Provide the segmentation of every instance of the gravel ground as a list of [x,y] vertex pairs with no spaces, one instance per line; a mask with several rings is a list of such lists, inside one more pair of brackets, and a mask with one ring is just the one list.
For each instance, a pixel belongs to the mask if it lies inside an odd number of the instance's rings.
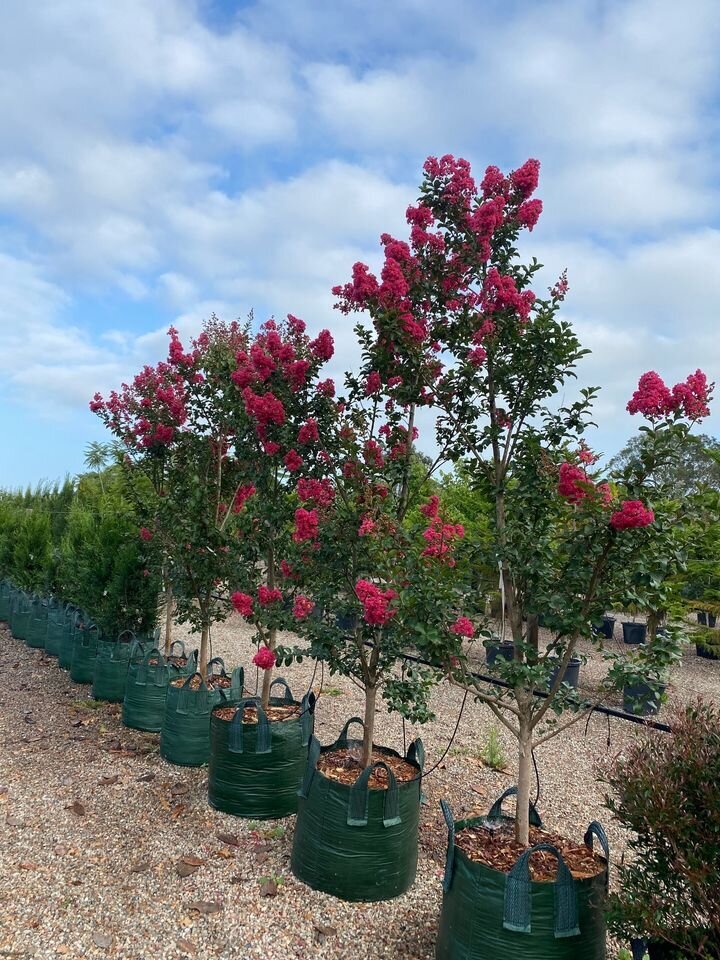
[[[75,684],[41,651],[28,649],[0,625],[0,656],[5,668],[0,695],[0,957],[68,958],[256,958],[431,958],[441,901],[441,880],[446,838],[438,802],[447,797],[456,815],[483,812],[511,781],[509,775],[488,769],[479,758],[493,720],[487,709],[467,703],[452,748],[423,784],[428,803],[422,807],[419,877],[409,894],[379,905],[347,904],[311,890],[293,879],[289,864],[294,819],[254,824],[214,811],[207,804],[207,770],[173,767],[158,756],[158,737],[122,727],[119,706],[89,703],[89,688]],[[640,726],[595,715],[538,750],[541,813],[549,828],[579,840],[591,818],[605,822],[616,861],[622,856],[625,840],[602,806],[603,791],[593,775],[596,764],[620,751],[632,738],[644,735]],[[313,679],[316,690],[322,685],[315,732],[323,744],[334,739],[346,719],[362,710],[360,697],[349,682],[317,672]],[[407,743],[420,732],[427,748],[427,769],[434,767],[446,748],[461,707],[462,693],[444,686],[433,694],[439,719],[420,729],[407,728]],[[689,650],[671,678],[670,700],[679,703],[699,694],[720,700],[720,663],[699,659]],[[249,629],[235,616],[214,631],[214,653],[224,657],[228,666],[250,663]],[[376,741],[402,750],[404,733],[398,717],[379,712]],[[312,665],[304,662],[285,673],[296,693],[303,691],[313,678]],[[598,655],[582,669],[592,686],[600,672]],[[512,742],[499,730],[506,755],[512,762]]]

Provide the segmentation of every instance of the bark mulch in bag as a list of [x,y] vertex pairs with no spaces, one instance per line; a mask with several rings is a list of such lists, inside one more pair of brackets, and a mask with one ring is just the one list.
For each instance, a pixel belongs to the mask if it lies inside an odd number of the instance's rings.
[[307,762],[308,743],[313,731],[315,696],[310,692],[300,701],[295,700],[285,680],[277,677],[270,690],[279,684],[285,688],[282,696],[270,696],[268,711],[263,710],[260,699],[256,697],[245,698],[234,704],[222,703],[213,710],[210,727],[210,751],[208,785],[209,802],[212,807],[237,816],[255,819],[272,819],[285,817],[297,811],[298,792]]
[[[604,909],[607,890],[609,850],[604,829],[594,821],[587,829],[583,847],[544,831],[538,815],[531,806],[531,848],[525,849],[514,840],[513,821],[502,814],[501,802],[517,790],[512,786],[493,806],[487,816],[454,822],[447,802],[440,803],[448,826],[448,849],[443,887],[444,895],[436,951],[438,960],[606,960],[606,930]],[[593,853],[593,838],[598,838],[605,858]]]
[[347,732],[351,723],[363,724],[359,717],[347,722],[336,742],[323,748],[315,737],[311,739],[306,771],[300,792],[291,863],[293,874],[311,887],[349,901],[376,901],[394,898],[409,889],[416,876],[421,785],[424,751],[421,740],[414,741],[404,758],[395,751],[373,745],[373,762],[362,771],[359,761],[363,741],[348,739]]

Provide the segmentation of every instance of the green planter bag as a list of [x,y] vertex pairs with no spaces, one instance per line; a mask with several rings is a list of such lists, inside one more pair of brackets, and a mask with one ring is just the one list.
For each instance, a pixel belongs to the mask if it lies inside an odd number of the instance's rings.
[[25,640],[27,646],[34,648],[44,648],[47,636],[48,622],[48,606],[46,601],[38,596],[34,596],[32,601]]
[[23,591],[19,591],[16,595],[12,612],[11,625],[11,630],[13,637],[24,642],[28,633],[31,614],[31,604],[30,597]]
[[[455,834],[465,827],[478,825],[488,820],[509,820],[501,812],[502,799],[517,792],[513,786],[493,805],[488,816],[454,822],[448,804],[442,800],[441,805],[448,828],[448,848],[443,886],[444,896],[436,949],[436,960],[554,960],[606,960],[606,929],[604,911],[608,880],[607,868],[597,876],[587,879],[574,879],[557,848],[543,842],[524,852],[507,874],[471,860],[455,843]],[[529,877],[529,857],[538,849],[553,853],[558,863],[556,882],[534,882]],[[604,829],[596,822],[592,822],[583,841],[592,849],[594,836],[600,841],[605,858],[609,861],[609,848]],[[539,817],[531,805],[531,824],[541,826]]]
[[123,702],[131,650],[135,641],[135,635],[130,629],[121,632],[115,640],[101,639],[98,644],[94,668],[92,694],[95,699],[116,703]]
[[62,634],[58,656],[58,664],[62,669],[70,670],[76,634],[84,625],[87,618],[79,608],[72,606],[68,606],[66,610],[66,615],[65,628]]
[[213,682],[219,683],[221,679],[231,681],[226,690],[232,700],[241,700],[244,678],[243,668],[235,668],[231,678],[226,675],[221,657],[208,661],[208,684],[204,681],[199,673],[169,682],[160,741],[160,754],[166,761],[183,766],[200,766],[208,763],[210,752],[210,717],[212,709],[219,703],[223,695],[219,686],[213,687]]
[[[209,803],[214,808],[237,816],[254,819],[278,819],[296,812],[298,804],[298,791],[307,763],[308,743],[313,731],[315,695],[309,691],[300,702],[294,700],[285,679],[277,678],[270,687],[281,683],[285,689],[282,697],[270,696],[270,707],[294,707],[297,713],[285,720],[269,721],[258,697],[244,698],[232,706],[223,699],[213,711],[210,726],[210,751],[208,785]],[[243,723],[245,706],[255,706],[258,723]],[[223,718],[221,711],[235,708],[232,719]]]
[[2,580],[0,583],[0,621],[4,622],[8,622],[10,618],[11,600],[11,589],[8,581]]
[[169,676],[171,680],[192,675],[197,672],[199,651],[196,649],[189,654],[187,653],[184,641],[180,640],[171,643],[168,657],[166,659]]
[[59,656],[60,648],[65,631],[66,625],[66,606],[55,598],[51,598],[48,607],[48,613],[47,632],[45,646],[45,650],[48,656]]
[[[337,741],[328,747],[321,747],[316,737],[311,738],[305,777],[301,788],[291,861],[292,873],[311,887],[349,901],[377,901],[394,898],[409,889],[416,876],[422,769],[425,751],[419,738],[410,746],[406,759],[417,768],[417,779],[398,783],[390,768],[380,761],[368,766],[353,785],[347,785],[329,778],[316,767],[321,754],[341,748],[360,748],[363,742],[347,738],[350,723],[364,724],[357,716],[347,722]],[[387,771],[388,789],[369,789],[368,780],[378,765]],[[373,749],[387,756],[400,757],[395,751],[373,745]]]
[[168,684],[168,671],[164,657],[158,648],[154,647],[146,651],[142,643],[136,641],[130,650],[122,714],[123,724],[131,728],[152,732],[158,732],[162,729]]
[[76,630],[73,648],[70,675],[71,679],[77,683],[88,684],[92,683],[99,638],[99,628],[91,621],[85,628]]

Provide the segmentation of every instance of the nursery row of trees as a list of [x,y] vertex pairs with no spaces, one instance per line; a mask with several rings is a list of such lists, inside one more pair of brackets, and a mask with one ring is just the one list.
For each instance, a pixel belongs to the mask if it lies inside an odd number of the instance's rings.
[[[428,158],[418,201],[407,209],[408,241],[382,235],[383,266],[379,277],[357,262],[349,281],[332,289],[340,315],[363,314],[355,329],[362,361],[337,385],[326,373],[335,345],[328,329],[311,338],[294,315],[259,326],[211,319],[187,346],[171,328],[168,356],[107,397],[96,394],[90,405],[110,431],[117,462],[110,474],[123,499],[114,521],[98,507],[88,528],[102,541],[101,524],[124,524],[130,508],[136,519],[136,543],[123,539],[152,592],[161,583],[165,605],[200,635],[199,671],[206,672],[211,626],[233,608],[256,627],[256,665],[264,669],[263,700],[267,704],[273,666],[310,654],[358,683],[365,695],[364,763],[370,758],[378,696],[412,722],[429,719],[429,691],[440,678],[467,688],[518,740],[518,839],[527,844],[531,751],[589,710],[564,685],[565,672],[582,639],[595,641],[594,624],[616,604],[651,612],[651,644],[609,666],[613,684],[640,675],[657,683],[679,650],[684,612],[676,586],[690,542],[707,531],[713,513],[702,497],[678,497],[662,473],[688,444],[690,427],[708,415],[712,386],[700,370],[670,388],[654,371],[643,376],[627,407],[645,420],[629,456],[607,473],[585,441],[597,389],[582,388],[570,404],[557,401],[586,352],[561,312],[569,284],[564,274],[545,294],[531,289],[541,264],[520,262],[516,245],[521,230],[533,230],[543,206],[535,197],[540,165],[532,159],[507,176],[491,166],[477,185],[465,160]],[[491,640],[493,627],[486,614],[487,593],[500,582],[502,617],[514,643],[514,658],[496,667],[506,686],[489,687],[473,678],[473,643]],[[423,440],[433,459],[416,455],[418,413],[431,410],[435,426]],[[399,671],[399,657],[414,648],[431,667]],[[81,520],[71,525],[74,502],[60,544],[76,541]],[[548,647],[539,641],[538,618],[553,632]],[[439,492],[432,480],[455,470]],[[298,641],[280,643],[282,630],[290,630]],[[656,638],[654,627],[663,619],[667,629]],[[547,688],[550,696],[538,699],[531,691]],[[98,564],[98,589],[108,588]],[[94,490],[101,477],[81,483]]]

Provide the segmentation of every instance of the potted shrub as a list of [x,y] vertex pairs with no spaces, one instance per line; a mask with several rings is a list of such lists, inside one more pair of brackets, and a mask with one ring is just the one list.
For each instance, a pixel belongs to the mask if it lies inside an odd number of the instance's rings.
[[648,940],[650,957],[693,957],[708,960],[720,957],[720,862],[718,855],[720,812],[717,785],[720,774],[720,714],[714,705],[698,701],[675,713],[671,720],[672,734],[649,735],[631,743],[601,775],[610,788],[606,805],[626,831],[632,854],[619,866],[619,883],[610,897],[609,924],[616,936],[642,936]]
[[[700,371],[670,389],[654,373],[644,375],[628,408],[642,413],[651,421],[644,434],[641,461],[605,480],[596,467],[597,458],[582,441],[595,391],[584,388],[574,402],[558,407],[554,401],[584,353],[568,322],[557,316],[568,287],[564,275],[546,296],[539,296],[529,288],[541,265],[518,263],[516,242],[522,227],[534,227],[543,205],[533,197],[540,164],[531,160],[507,176],[491,166],[477,189],[466,161],[446,157],[427,160],[419,204],[407,210],[412,232],[409,245],[382,238],[397,262],[384,267],[385,294],[373,319],[376,329],[393,331],[384,342],[391,358],[398,328],[414,336],[419,346],[433,344],[446,366],[437,369],[431,393],[437,414],[437,448],[455,460],[463,459],[471,481],[491,499],[490,532],[476,555],[499,567],[507,621],[515,649],[513,661],[496,660],[495,669],[508,686],[488,685],[472,676],[467,641],[483,635],[485,599],[467,589],[461,599],[469,624],[444,634],[455,642],[443,647],[448,678],[472,692],[512,732],[518,743],[518,795],[513,834],[523,857],[530,848],[529,798],[533,751],[588,713],[563,680],[580,639],[593,641],[593,624],[612,603],[626,577],[631,574],[639,606],[657,607],[663,581],[679,566],[683,552],[676,514],[686,506],[653,501],[647,475],[669,455],[668,439],[686,436],[690,423],[705,416],[711,386]],[[576,956],[581,948],[600,957],[605,952],[601,901],[594,901],[594,921],[575,942],[554,938],[552,929],[544,928],[542,944],[516,933],[503,940],[504,920],[497,901],[474,888],[478,900],[464,911],[467,925],[482,935],[454,955],[466,957]],[[372,307],[382,286],[359,264],[344,294],[349,304]],[[430,661],[438,650],[436,636],[419,631],[416,644]],[[550,643],[541,647],[536,610],[552,625]],[[379,576],[378,588],[398,589],[390,576]],[[649,559],[663,570],[646,577]],[[532,692],[545,689],[559,665],[545,699]],[[500,869],[497,887],[506,887],[507,873]],[[407,389],[419,381],[402,378]],[[453,604],[442,610],[449,619]]]

